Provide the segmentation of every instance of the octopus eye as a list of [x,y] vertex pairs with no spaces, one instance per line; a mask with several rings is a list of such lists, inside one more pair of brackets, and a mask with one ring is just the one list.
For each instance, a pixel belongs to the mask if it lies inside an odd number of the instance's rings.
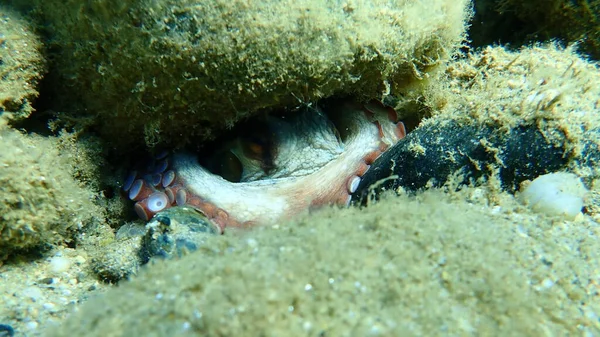
[[265,156],[267,151],[268,151],[262,142],[250,141],[246,142],[244,142],[243,149],[243,153],[248,157],[257,160],[263,160],[264,156]]
[[271,139],[264,135],[247,137],[240,142],[243,155],[244,156],[252,161],[256,162],[261,169],[267,174],[274,169],[274,161],[276,153],[273,140],[275,136],[270,134]]

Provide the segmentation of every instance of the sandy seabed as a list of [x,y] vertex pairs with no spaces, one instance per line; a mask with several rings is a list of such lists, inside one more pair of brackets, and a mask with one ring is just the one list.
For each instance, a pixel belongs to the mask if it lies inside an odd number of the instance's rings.
[[[50,260],[33,264],[19,263],[2,266],[2,298],[11,298],[12,321],[21,335],[154,336],[178,335],[349,336],[386,335],[595,335],[600,333],[597,315],[600,309],[598,298],[599,226],[590,216],[582,215],[571,221],[533,213],[517,202],[512,195],[481,186],[449,194],[434,189],[414,196],[390,197],[366,208],[334,209],[320,211],[285,224],[217,237],[198,251],[179,260],[153,263],[132,279],[106,291],[106,286],[95,283],[92,274],[86,273],[86,257],[71,249],[58,249]],[[71,261],[64,270],[56,270],[55,256]],[[80,306],[79,301],[90,294],[99,295]],[[71,317],[62,320],[68,311]]]

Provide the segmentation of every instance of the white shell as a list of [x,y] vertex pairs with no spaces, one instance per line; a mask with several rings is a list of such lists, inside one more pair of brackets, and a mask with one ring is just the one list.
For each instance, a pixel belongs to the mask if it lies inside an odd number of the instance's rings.
[[527,205],[537,212],[553,215],[563,216],[567,219],[574,219],[581,211],[584,205],[584,200],[587,190],[581,181],[579,177],[571,173],[561,172],[557,172],[540,176],[532,181],[529,185],[525,187],[520,195],[520,199]]

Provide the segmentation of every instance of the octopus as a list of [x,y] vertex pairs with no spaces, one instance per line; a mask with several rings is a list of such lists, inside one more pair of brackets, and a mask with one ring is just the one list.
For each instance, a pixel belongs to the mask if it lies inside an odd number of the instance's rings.
[[123,190],[129,199],[133,200],[135,212],[143,221],[148,221],[159,212],[175,206],[191,207],[204,215],[222,232],[227,228],[236,228],[270,224],[293,217],[303,212],[327,205],[348,206],[363,176],[370,166],[382,153],[406,136],[406,131],[395,110],[377,101],[361,103],[351,100],[342,100],[322,107],[306,106],[292,114],[272,115],[266,116],[257,123],[245,125],[243,131],[230,140],[219,143],[210,149],[212,154],[186,150],[159,153],[146,168],[130,172],[123,184]]

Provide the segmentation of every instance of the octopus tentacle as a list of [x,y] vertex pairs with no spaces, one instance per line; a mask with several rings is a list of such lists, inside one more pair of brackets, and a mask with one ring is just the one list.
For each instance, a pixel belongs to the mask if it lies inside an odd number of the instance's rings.
[[203,213],[223,230],[227,227],[244,227],[259,224],[269,224],[292,216],[305,210],[330,204],[348,205],[364,174],[375,160],[387,149],[405,136],[406,131],[402,122],[398,122],[396,112],[378,102],[363,104],[347,101],[328,110],[326,115],[319,109],[306,110],[304,115],[294,119],[269,121],[270,129],[264,130],[260,137],[271,137],[268,142],[273,148],[263,148],[260,140],[254,145],[235,141],[230,150],[239,160],[244,171],[240,182],[228,181],[199,164],[197,155],[190,152],[177,152],[169,156],[163,154],[150,166],[145,174],[134,173],[126,179],[124,187],[130,199],[136,201],[135,209],[140,218],[147,221],[157,212],[176,205],[193,207]]

